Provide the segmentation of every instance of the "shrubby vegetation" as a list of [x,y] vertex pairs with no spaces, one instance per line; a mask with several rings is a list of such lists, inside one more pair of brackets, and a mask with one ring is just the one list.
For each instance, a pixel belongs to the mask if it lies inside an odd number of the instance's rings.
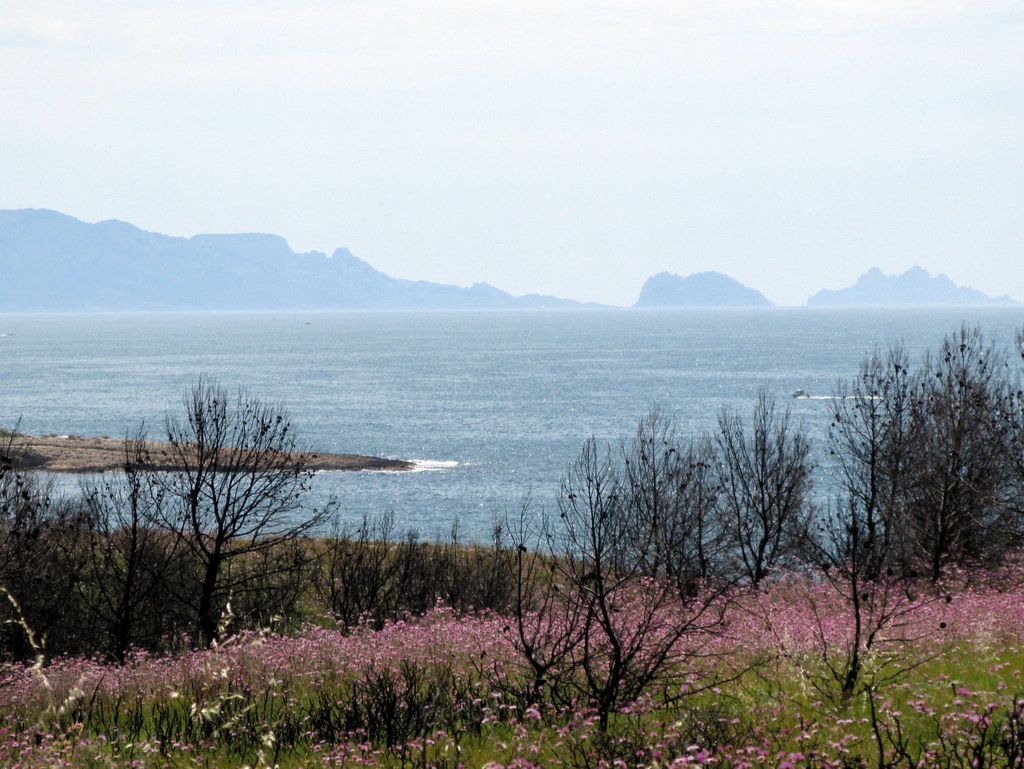
[[0,765],[165,766],[219,765],[574,766],[1024,767],[1024,572],[1019,554],[1024,528],[1024,403],[1016,348],[1012,353],[965,326],[917,365],[900,346],[868,355],[854,380],[837,383],[820,468],[804,427],[766,393],[760,393],[750,418],[725,410],[709,435],[683,435],[657,407],[641,420],[633,438],[613,448],[588,440],[566,473],[550,519],[529,508],[497,524],[489,546],[398,536],[391,515],[326,532],[333,508],[307,509],[308,463],[284,410],[202,380],[186,396],[183,418],[169,417],[163,431],[169,457],[150,457],[142,432],[126,441],[123,474],[85,486],[77,498],[58,498],[43,479],[20,467],[16,430],[4,434],[0,474],[0,582],[4,595]]
[[333,500],[317,510],[306,505],[314,455],[300,450],[288,412],[243,392],[234,395],[204,379],[185,395],[182,417],[168,415],[156,450],[142,429],[125,441],[122,471],[86,481],[78,495],[59,497],[45,478],[25,468],[16,430],[9,431],[0,448],[0,587],[8,598],[0,602],[3,621],[0,654],[13,662],[81,653],[121,662],[130,651],[169,652],[217,645],[223,636],[254,629],[296,630],[305,622],[329,619],[345,627],[370,621],[377,627],[400,618],[422,614],[441,603],[462,611],[508,607],[512,590],[511,556],[498,527],[492,547],[461,544],[456,528],[446,543],[422,543],[411,533],[396,539],[393,517],[364,521],[354,532],[327,525],[336,517]]

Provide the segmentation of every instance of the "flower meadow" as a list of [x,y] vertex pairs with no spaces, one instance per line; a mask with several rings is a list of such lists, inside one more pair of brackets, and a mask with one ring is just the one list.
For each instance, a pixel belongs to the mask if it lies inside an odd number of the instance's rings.
[[[249,632],[230,637],[213,648],[160,656],[136,652],[120,665],[77,656],[2,668],[0,767],[521,767],[881,767],[1024,767],[1024,566],[1013,560],[1001,569],[950,575],[943,583],[904,581],[871,585],[878,599],[867,599],[858,619],[841,587],[808,573],[779,575],[754,588],[738,588],[718,597],[717,621],[676,639],[669,665],[635,700],[619,704],[603,725],[570,654],[539,688],[521,647],[517,622],[494,612],[460,613],[441,605],[416,619],[339,629],[309,625],[291,636]],[[524,627],[538,643],[560,637],[550,617],[525,616]],[[855,691],[843,694],[840,677],[856,643],[863,661]],[[623,628],[643,623],[643,590],[621,603]],[[856,633],[857,622],[876,631],[867,642]],[[578,654],[599,639],[582,639]],[[686,619],[667,614],[666,627]]]

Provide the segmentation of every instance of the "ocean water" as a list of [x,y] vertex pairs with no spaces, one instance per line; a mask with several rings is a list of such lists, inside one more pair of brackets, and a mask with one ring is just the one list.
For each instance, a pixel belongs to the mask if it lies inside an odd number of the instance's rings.
[[981,310],[603,310],[567,312],[263,313],[0,315],[0,426],[20,421],[25,432],[123,437],[143,421],[157,438],[166,413],[180,412],[183,394],[200,374],[285,406],[310,449],[419,460],[421,470],[410,473],[321,473],[316,480],[316,496],[336,495],[345,521],[392,511],[400,527],[431,537],[446,535],[455,521],[466,538],[485,540],[496,516],[516,511],[528,498],[534,510],[553,507],[560,478],[588,435],[613,445],[631,436],[639,419],[656,403],[675,418],[681,432],[695,434],[712,427],[723,406],[750,413],[760,386],[768,389],[821,439],[825,429],[825,400],[789,398],[795,388],[827,396],[837,380],[852,377],[865,353],[901,340],[915,357],[936,346],[962,323],[974,324],[1008,345],[1024,322],[1024,308]]

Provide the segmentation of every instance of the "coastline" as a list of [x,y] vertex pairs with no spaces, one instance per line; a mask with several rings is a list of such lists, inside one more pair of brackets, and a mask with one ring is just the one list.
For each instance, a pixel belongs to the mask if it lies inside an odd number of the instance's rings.
[[[25,470],[45,472],[76,474],[109,472],[120,469],[124,463],[124,440],[107,437],[60,436],[55,434],[37,435],[18,435],[11,450],[18,458],[20,466]],[[354,471],[369,470],[408,471],[416,468],[413,462],[352,454],[341,454],[309,452],[305,468],[314,471]],[[147,442],[147,446],[155,456],[159,456],[164,443]],[[156,468],[165,471],[174,471],[176,467],[169,465]]]

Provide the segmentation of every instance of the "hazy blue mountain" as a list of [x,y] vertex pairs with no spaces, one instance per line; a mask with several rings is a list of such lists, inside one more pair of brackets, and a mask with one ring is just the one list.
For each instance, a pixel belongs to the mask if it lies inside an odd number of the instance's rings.
[[810,297],[807,304],[816,307],[864,306],[964,306],[1017,304],[1007,296],[993,298],[973,288],[958,286],[943,273],[933,277],[920,266],[914,266],[901,275],[885,275],[877,268],[873,268],[859,278],[854,286],[838,290],[822,290]]
[[645,282],[635,307],[767,307],[773,304],[760,292],[746,286],[726,275],[716,272],[701,272],[684,277],[663,271],[651,277]]
[[1,210],[0,225],[0,311],[343,309],[486,309],[584,306],[574,301],[535,295],[516,297],[482,282],[469,287],[397,279],[386,275],[341,247],[330,257],[321,252],[295,253],[280,236],[265,234],[198,235],[190,238],[174,237],[144,231],[130,224],[114,220],[90,224],[57,212],[45,210]]

